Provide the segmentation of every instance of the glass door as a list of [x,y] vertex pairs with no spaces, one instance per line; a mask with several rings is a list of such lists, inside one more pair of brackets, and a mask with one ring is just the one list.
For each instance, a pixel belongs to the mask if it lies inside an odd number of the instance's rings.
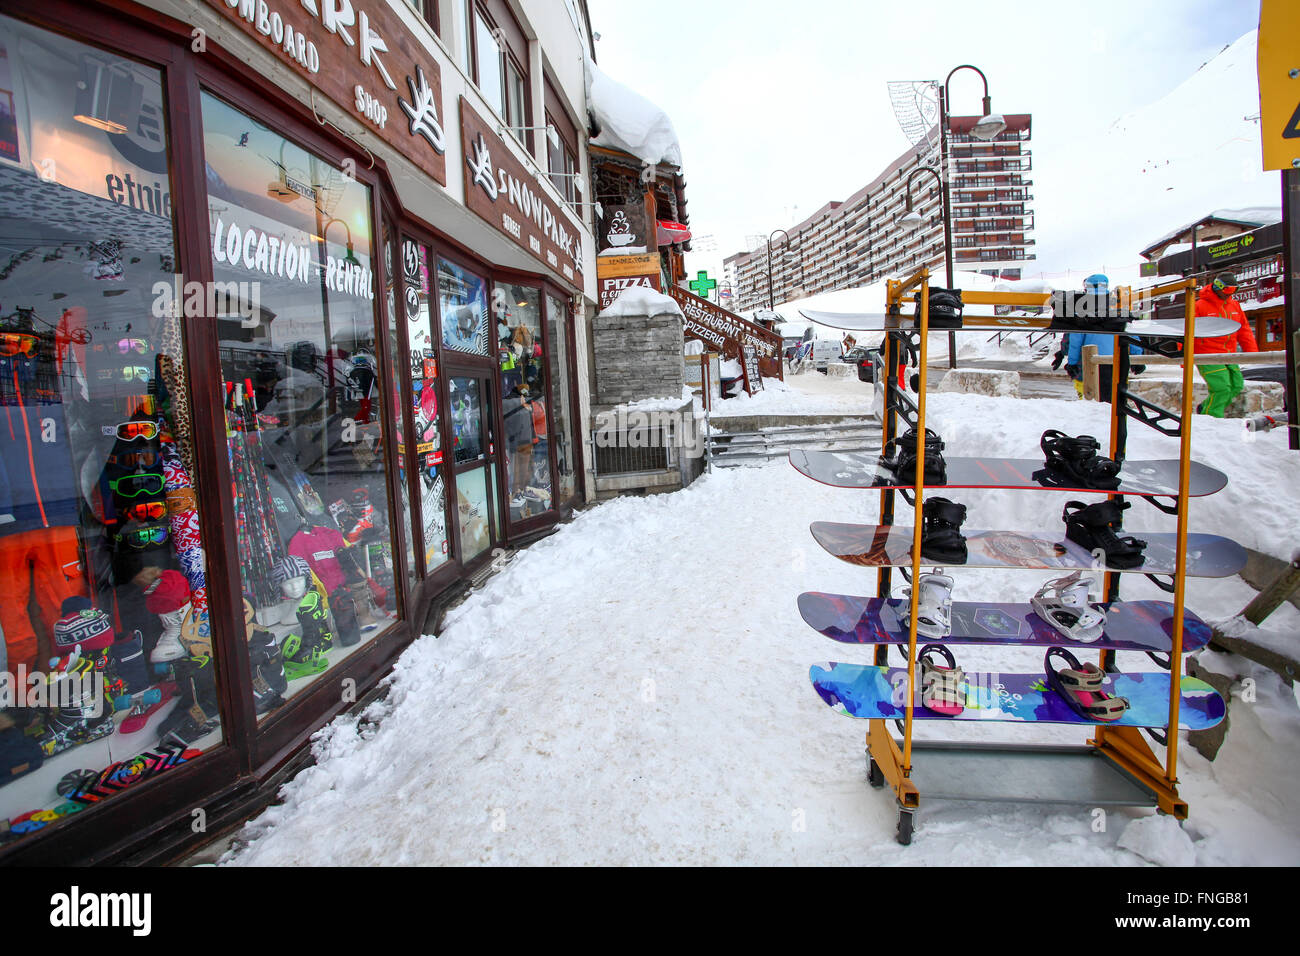
[[462,563],[467,565],[488,550],[498,539],[494,494],[496,483],[495,449],[491,384],[487,374],[476,370],[449,368],[448,377],[450,423],[452,434],[452,456],[456,487],[455,514]]

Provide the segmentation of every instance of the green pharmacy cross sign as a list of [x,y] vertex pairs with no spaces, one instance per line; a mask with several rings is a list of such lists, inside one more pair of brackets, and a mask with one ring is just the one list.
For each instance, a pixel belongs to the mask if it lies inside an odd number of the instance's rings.
[[697,274],[697,278],[687,284],[694,293],[703,298],[708,299],[710,291],[716,288],[718,284],[716,280],[709,278],[706,270],[700,270]]

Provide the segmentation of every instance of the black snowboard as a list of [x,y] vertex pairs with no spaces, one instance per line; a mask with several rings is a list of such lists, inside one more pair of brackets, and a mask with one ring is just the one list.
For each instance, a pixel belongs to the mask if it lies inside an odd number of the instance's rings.
[[[1092,569],[1095,563],[1092,554],[1066,537],[1063,530],[1028,532],[963,529],[968,553],[966,562],[937,561],[923,555],[921,564],[989,568],[1015,568],[1057,570]],[[912,565],[913,527],[898,525],[869,525],[814,521],[810,528],[813,538],[829,553],[849,563],[872,567]],[[1228,578],[1246,565],[1247,553],[1238,543],[1220,536],[1196,533],[1187,536],[1188,555],[1187,576]],[[1147,541],[1142,565],[1132,568],[1109,568],[1105,570],[1167,575],[1175,573],[1175,533],[1126,532]]]
[[[941,486],[953,488],[1044,489],[1084,493],[1111,490],[1084,487],[1047,468],[1043,460],[945,457],[945,480]],[[835,487],[860,488],[911,487],[913,482],[898,482],[891,470],[879,464],[877,455],[863,452],[795,451],[789,453],[790,464],[800,473],[821,483]],[[1120,485],[1112,493],[1139,495],[1174,496],[1178,494],[1179,463],[1175,460],[1130,460],[1124,462],[1119,473]],[[1193,460],[1189,470],[1189,496],[1196,497],[1214,494],[1226,486],[1227,478],[1224,473]],[[926,481],[927,487],[939,487],[941,483]]]

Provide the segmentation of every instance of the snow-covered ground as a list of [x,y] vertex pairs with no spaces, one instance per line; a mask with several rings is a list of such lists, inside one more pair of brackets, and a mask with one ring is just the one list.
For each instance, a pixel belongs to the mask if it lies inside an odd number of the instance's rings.
[[763,379],[763,390],[751,395],[743,393],[715,404],[711,414],[713,418],[759,415],[769,416],[824,415],[868,415],[874,394],[873,385],[858,380],[855,373],[847,378],[831,377],[811,369],[798,374],[787,371],[785,380]]
[[[870,661],[870,649],[831,643],[801,622],[794,599],[804,589],[874,594],[875,573],[831,559],[807,535],[811,520],[874,521],[879,495],[819,486],[780,461],[762,467],[719,469],[677,494],[616,500],[592,509],[524,553],[449,616],[442,634],[416,640],[394,667],[389,697],[357,719],[337,719],[314,742],[317,763],[285,786],[282,802],[249,824],[226,862],[245,865],[424,864],[1017,864],[1134,865],[1148,862],[1223,865],[1300,863],[1300,716],[1294,694],[1272,675],[1232,658],[1218,666],[1246,670],[1258,683],[1255,703],[1234,699],[1227,741],[1214,764],[1182,745],[1178,775],[1192,815],[1182,829],[1143,810],[1113,810],[1100,834],[1088,809],[935,802],[923,803],[913,846],[895,843],[896,810],[889,792],[872,790],[865,782],[862,747],[865,723],[838,716],[822,705],[807,682],[808,665],[827,659]],[[1227,471],[1228,489],[1192,504],[1191,528],[1231,535],[1250,547],[1288,558],[1300,523],[1300,471],[1280,432],[1246,438],[1236,423],[1196,417],[1196,456]],[[1010,455],[1036,455],[1038,434],[1049,426],[1104,435],[1106,408],[1097,404],[934,394],[930,417],[955,456],[995,447]],[[1050,527],[1059,524],[1063,493],[963,491],[950,494],[971,507],[968,527]],[[917,738],[1081,743],[1087,732],[1071,727],[955,724],[918,722]],[[1026,573],[960,570],[955,597],[1024,601],[1042,579]],[[1240,578],[1189,581],[1187,605],[1208,619],[1230,618],[1255,594]],[[1042,664],[1039,650],[972,646],[955,648],[966,668],[1035,672]],[[1270,640],[1295,646],[1300,612],[1285,604],[1267,622]],[[1133,456],[1171,456],[1175,441],[1144,429],[1130,436]],[[1137,501],[1125,524],[1131,530],[1172,528],[1172,520]],[[1126,574],[1123,593],[1130,598],[1163,598],[1143,577]],[[1121,653],[1122,668],[1153,669],[1145,655]]]

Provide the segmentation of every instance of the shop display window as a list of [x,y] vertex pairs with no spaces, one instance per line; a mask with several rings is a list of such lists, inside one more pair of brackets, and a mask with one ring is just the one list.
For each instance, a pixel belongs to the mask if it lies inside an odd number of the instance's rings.
[[553,432],[551,436],[558,478],[558,496],[560,501],[567,502],[576,494],[576,468],[571,436],[572,428],[569,367],[564,357],[567,338],[567,305],[564,300],[547,294],[547,325],[549,334],[550,350],[547,356],[551,377]]
[[154,68],[5,17],[0,19],[0,454],[0,846],[8,845],[190,759],[222,740],[208,608],[203,533],[199,523],[190,389],[183,345],[187,321],[170,308],[176,261],[167,123],[161,74]]
[[443,449],[441,443],[439,405],[439,369],[430,296],[429,250],[424,245],[410,239],[404,239],[402,245],[402,263],[404,290],[404,311],[407,321],[412,383],[411,403],[414,417],[417,452],[415,459],[420,477],[420,511],[426,575],[450,559],[446,512],[446,481]]
[[509,492],[508,505],[511,519],[517,521],[551,509],[553,500],[549,456],[546,371],[540,306],[541,294],[537,288],[498,282],[493,297],[497,319],[498,361],[500,377]]
[[443,347],[486,357],[489,353],[489,340],[487,286],[486,280],[452,262],[440,259],[438,269],[439,307]]
[[214,277],[226,296],[224,313],[217,316],[236,526],[236,536],[257,713],[263,719],[394,621],[399,610],[386,479],[387,458],[379,400],[373,236],[369,187],[243,112],[205,92],[201,103],[207,176],[208,214]]
[[[390,355],[389,367],[394,371],[388,386],[394,417],[400,497],[405,528],[411,529],[411,507],[409,490],[406,479],[410,456],[403,437],[405,433],[402,378],[397,372],[402,361],[397,298],[401,281],[394,271],[398,263],[395,238],[386,221],[384,227],[385,295],[385,314],[389,325]],[[413,540],[408,529],[406,537],[407,577],[408,593],[418,582]]]

